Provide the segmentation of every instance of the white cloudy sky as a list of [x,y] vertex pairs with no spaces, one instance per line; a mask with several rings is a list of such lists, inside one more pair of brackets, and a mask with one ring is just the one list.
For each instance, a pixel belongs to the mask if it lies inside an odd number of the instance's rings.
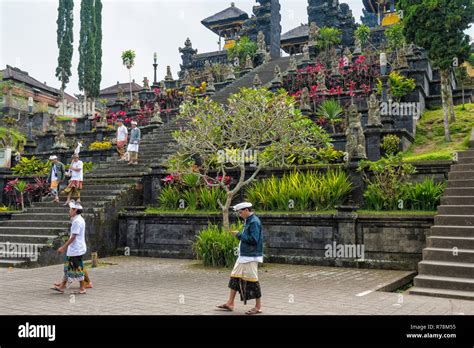
[[[132,71],[132,76],[140,85],[144,76],[153,81],[153,51],[158,52],[158,80],[164,79],[167,64],[171,66],[175,78],[181,61],[178,47],[183,47],[186,38],[190,37],[194,48],[198,49],[199,53],[218,50],[218,37],[201,24],[201,20],[230,6],[231,0],[103,0],[102,24],[103,36],[102,78],[101,89],[119,82],[128,82],[128,71],[121,63],[121,51],[128,49],[136,50],[136,64]],[[54,76],[57,60],[56,32],[57,0],[0,0],[0,69],[4,68],[6,64],[18,67],[29,72],[31,76],[54,87],[58,87],[59,83]],[[281,8],[283,33],[307,21],[307,0],[280,0]],[[73,67],[71,79],[66,92],[78,94],[77,75],[80,1],[76,0],[74,11],[74,44]],[[362,2],[358,0],[345,0],[350,5],[357,22],[362,14]],[[236,6],[250,14],[256,0],[234,0]],[[469,33],[474,36],[472,28]]]

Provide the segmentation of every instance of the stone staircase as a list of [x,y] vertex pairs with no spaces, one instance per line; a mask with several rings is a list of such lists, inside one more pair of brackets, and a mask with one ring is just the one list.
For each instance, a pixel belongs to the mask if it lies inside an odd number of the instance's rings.
[[427,237],[426,247],[423,251],[423,259],[418,265],[418,276],[413,279],[415,287],[410,290],[411,294],[434,296],[474,300],[474,149],[458,153],[458,163],[451,166],[447,186],[435,219],[435,223]]
[[[223,104],[227,103],[227,99],[230,95],[238,92],[240,88],[245,87],[249,88],[253,86],[253,81],[256,74],[258,74],[263,86],[269,83],[273,80],[274,76],[274,70],[276,65],[278,64],[283,74],[288,68],[290,61],[290,57],[280,57],[269,62],[261,65],[257,67],[221,90],[220,90],[213,96],[211,98],[216,101]],[[297,61],[302,57],[296,57]]]
[[[180,128],[179,123],[171,122],[155,129],[143,137],[140,146],[139,159],[139,165],[129,167],[126,162],[118,162],[118,155],[111,156],[104,162],[96,164],[93,171],[84,175],[84,188],[81,192],[81,202],[85,209],[84,216],[86,220],[88,250],[97,251],[101,255],[113,253],[116,247],[115,242],[118,229],[117,213],[122,206],[137,204],[140,200],[139,193],[135,188],[142,175],[149,171],[148,165],[154,162],[160,162],[175,151],[175,145],[171,134],[173,130]],[[20,244],[26,248],[22,257],[8,255],[0,256],[0,267],[34,267],[62,263],[64,256],[56,254],[56,249],[66,240],[69,233],[69,224],[68,208],[62,205],[67,197],[60,195],[61,204],[50,202],[51,198],[47,198],[48,201],[38,202],[27,208],[25,212],[13,215],[12,220],[0,221],[0,250],[14,244]],[[31,254],[36,246],[38,253]]]

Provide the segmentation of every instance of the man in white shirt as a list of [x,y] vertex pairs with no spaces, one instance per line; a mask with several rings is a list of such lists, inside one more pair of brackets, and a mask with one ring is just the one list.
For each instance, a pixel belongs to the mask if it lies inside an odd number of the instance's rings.
[[69,204],[70,210],[69,214],[71,219],[71,226],[70,237],[68,241],[58,249],[58,253],[64,253],[67,249],[67,257],[64,266],[64,275],[62,283],[58,286],[54,286],[54,290],[64,293],[67,283],[76,280],[80,282],[80,288],[78,294],[85,294],[86,292],[84,280],[84,266],[83,257],[87,250],[85,239],[85,220],[81,215],[83,211],[82,206],[78,203],[71,201]]
[[127,159],[124,158],[125,151],[125,147],[127,143],[128,139],[128,132],[127,128],[123,125],[123,121],[120,119],[118,119],[117,122],[118,125],[116,137],[116,146],[119,157],[119,161],[123,161]]

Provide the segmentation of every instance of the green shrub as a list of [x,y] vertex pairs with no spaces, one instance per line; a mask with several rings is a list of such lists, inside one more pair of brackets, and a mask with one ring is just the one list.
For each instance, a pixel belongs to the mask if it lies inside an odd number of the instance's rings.
[[408,78],[400,74],[396,71],[392,71],[389,76],[388,84],[390,89],[390,92],[394,99],[399,101],[405,95],[415,89],[416,85],[414,79]]
[[388,155],[394,155],[398,153],[401,140],[398,136],[391,134],[383,137],[381,147],[385,152]]
[[174,210],[178,208],[179,201],[180,197],[180,194],[178,189],[170,185],[166,186],[162,189],[158,198],[159,203],[162,208],[170,210]]
[[226,200],[226,195],[225,191],[221,188],[217,187],[212,187],[202,186],[197,190],[197,194],[199,202],[199,208],[203,210],[209,211],[213,211],[221,209],[218,203],[218,199],[223,205]]
[[186,209],[193,210],[197,210],[198,206],[198,194],[196,190],[197,189],[192,188],[192,189],[185,190],[182,195],[183,198],[186,204]]
[[[195,241],[192,246],[198,260],[202,260],[205,266],[220,267],[225,267],[229,268],[233,266],[238,256],[238,250],[239,240],[227,231],[225,231],[216,225],[209,224],[207,228],[201,231],[197,236]],[[241,230],[243,226],[240,222],[236,225],[231,225],[230,230]]]
[[48,174],[51,163],[48,161],[44,162],[34,156],[30,158],[24,157],[21,158],[20,162],[15,165],[12,169],[13,174],[22,176],[27,175],[44,175]]
[[334,206],[342,204],[351,190],[351,184],[345,172],[340,169],[329,170],[324,173],[317,173],[309,171],[304,173],[296,171],[286,174],[281,178],[273,177],[256,181],[246,190],[246,199],[253,202],[257,209],[265,210],[286,211],[294,210],[299,211],[324,210],[334,208]]
[[419,210],[428,211],[435,210],[440,203],[440,200],[444,192],[446,185],[445,183],[434,183],[433,179],[427,178],[422,182],[413,184],[409,183],[402,186],[400,196],[403,202],[405,209],[414,210]]

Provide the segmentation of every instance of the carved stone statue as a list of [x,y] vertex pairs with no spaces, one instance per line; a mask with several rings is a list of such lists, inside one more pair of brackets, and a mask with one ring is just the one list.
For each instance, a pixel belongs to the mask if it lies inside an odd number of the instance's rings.
[[352,61],[353,56],[351,50],[347,47],[345,47],[343,53],[344,58],[345,56],[345,64],[346,62],[348,66]]
[[57,132],[58,130],[58,125],[56,117],[57,116],[51,115],[49,118],[48,132],[50,133]]
[[360,40],[356,37],[355,40],[355,47],[353,53],[355,55],[360,55],[362,53],[362,49]]
[[264,63],[267,63],[271,61],[271,55],[269,51],[266,51],[264,55]]
[[182,85],[185,86],[191,85],[191,80],[190,75],[188,70],[185,70],[184,73],[183,78]]
[[11,135],[10,132],[7,131],[6,135],[1,139],[1,143],[3,148],[11,148],[13,145],[13,140]]
[[310,60],[309,49],[308,45],[304,45],[302,50],[303,54],[303,61],[305,62],[309,62]]
[[173,79],[171,71],[171,67],[169,66],[167,66],[167,70],[165,78],[166,81],[174,80]]
[[234,81],[236,79],[234,71],[234,66],[229,64],[227,69],[227,73],[225,79],[227,81]]
[[150,90],[149,81],[147,77],[144,77],[143,82],[143,89],[148,90]]
[[245,69],[248,70],[252,70],[253,68],[253,63],[252,58],[248,55],[246,56]]
[[214,84],[214,77],[212,73],[209,73],[207,76],[206,82],[207,82],[206,92],[210,93],[214,93],[216,90]]
[[348,158],[349,162],[367,158],[366,153],[366,144],[365,137],[361,123],[361,115],[358,111],[356,105],[352,104],[348,109],[347,114],[348,125],[346,131],[346,151],[348,154]]
[[309,92],[309,91],[307,87],[304,87],[302,90],[300,97],[300,110],[304,112],[307,111],[311,111]]
[[256,74],[253,81],[253,86],[256,88],[260,88],[262,84],[262,82],[258,74]]
[[131,109],[139,110],[140,108],[140,103],[139,98],[137,93],[134,93],[133,96],[132,102]]
[[159,124],[163,123],[162,118],[161,120],[160,106],[158,102],[155,102],[154,105],[153,112],[153,116],[151,120],[149,121],[153,124]]
[[404,45],[402,47],[398,49],[398,55],[397,53],[398,63],[398,68],[408,68],[407,54],[407,50]]
[[380,109],[380,104],[376,97],[375,93],[372,93],[369,99],[368,104],[368,120],[367,125],[370,126],[382,126]]
[[311,22],[310,26],[309,27],[309,44],[310,46],[314,46],[317,44],[317,40],[319,36],[319,28],[315,22]]
[[290,59],[290,61],[288,71],[291,72],[296,72],[297,70],[297,64],[295,56],[291,56]]
[[263,31],[259,31],[257,37],[257,42],[258,52],[261,53],[266,51],[265,35],[264,35]]
[[123,89],[119,84],[117,94],[117,98],[115,99],[120,100],[124,100],[124,94]]
[[279,66],[280,65],[276,65],[274,71],[274,77],[272,81],[272,84],[275,85],[280,85],[283,83],[283,79],[281,70]]
[[321,91],[325,90],[326,88],[326,84],[325,75],[323,71],[319,71],[317,75],[317,84],[319,87],[317,88]]
[[55,138],[55,142],[52,147],[54,149],[67,149],[68,147],[67,142],[65,137],[65,133],[63,129],[61,127],[58,132],[58,134]]

